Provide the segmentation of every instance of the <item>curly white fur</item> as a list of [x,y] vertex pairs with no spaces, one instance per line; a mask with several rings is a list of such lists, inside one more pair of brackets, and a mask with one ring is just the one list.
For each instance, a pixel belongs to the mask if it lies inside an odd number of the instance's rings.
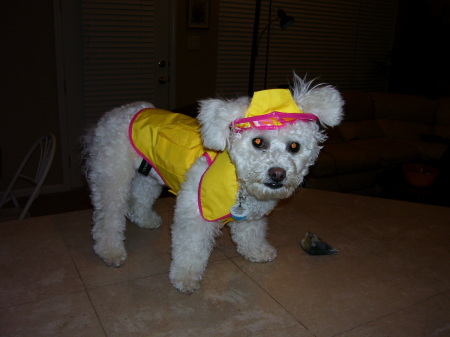
[[[272,261],[276,256],[276,251],[266,240],[267,219],[265,215],[274,209],[278,200],[289,197],[299,186],[318,155],[325,137],[317,124],[301,121],[281,129],[264,131],[253,129],[238,133],[234,132],[230,126],[234,120],[244,117],[251,98],[244,97],[233,100],[212,99],[201,101],[198,119],[200,123],[202,139],[205,147],[220,151],[227,149],[235,166],[243,199],[249,210],[249,214],[245,220],[229,223],[237,251],[250,261],[259,262]],[[136,173],[142,159],[130,144],[128,137],[128,126],[135,113],[144,108],[153,107],[150,103],[140,102],[123,106],[106,113],[95,128],[84,137],[87,177],[91,190],[91,196],[94,207],[93,225],[94,251],[109,265],[117,267],[123,264],[127,256],[124,242],[125,216],[142,228],[157,228],[162,222],[151,206],[159,196],[164,181],[152,170],[148,177]],[[201,178],[209,164],[201,156],[187,172],[178,195],[172,230],[172,261],[169,277],[175,288],[184,293],[190,293],[199,288],[216,236],[220,234],[221,222],[205,222],[198,209],[197,190]],[[294,75],[293,97],[303,112],[316,114],[324,125],[334,126],[341,121],[343,100],[337,90],[329,86],[313,86]],[[264,140],[265,148],[256,148],[252,143],[256,137]],[[300,144],[300,150],[294,154],[287,148],[292,142]]]

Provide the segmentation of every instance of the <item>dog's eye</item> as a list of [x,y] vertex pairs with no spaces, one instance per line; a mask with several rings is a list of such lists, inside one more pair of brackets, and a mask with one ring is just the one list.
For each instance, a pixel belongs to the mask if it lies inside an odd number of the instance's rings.
[[260,149],[266,149],[267,147],[266,141],[262,138],[255,138],[252,140],[252,144],[255,148]]
[[287,150],[292,153],[297,153],[300,149],[300,144],[296,142],[292,142],[288,144],[288,146]]

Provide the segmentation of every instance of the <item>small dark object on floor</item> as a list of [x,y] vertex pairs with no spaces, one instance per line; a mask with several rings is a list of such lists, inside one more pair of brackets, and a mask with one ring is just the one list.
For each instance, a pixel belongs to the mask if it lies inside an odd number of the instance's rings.
[[301,245],[302,249],[310,255],[330,255],[338,252],[339,251],[335,249],[325,242],[324,242],[318,237],[314,234],[310,232],[307,232],[305,236],[301,241],[300,245]]

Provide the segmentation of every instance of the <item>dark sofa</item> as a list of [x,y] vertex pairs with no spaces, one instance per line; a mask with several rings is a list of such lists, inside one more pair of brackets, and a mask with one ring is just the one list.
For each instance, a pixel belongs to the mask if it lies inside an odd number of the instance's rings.
[[380,174],[397,167],[404,163],[415,162],[432,162],[440,159],[446,150],[450,140],[450,98],[442,97],[435,99],[419,96],[385,93],[372,93],[357,91],[343,91],[342,95],[346,103],[344,107],[345,113],[344,121],[337,127],[327,130],[328,138],[316,163],[311,169],[306,181],[306,187],[344,192],[351,192],[370,193],[379,189],[379,180]]

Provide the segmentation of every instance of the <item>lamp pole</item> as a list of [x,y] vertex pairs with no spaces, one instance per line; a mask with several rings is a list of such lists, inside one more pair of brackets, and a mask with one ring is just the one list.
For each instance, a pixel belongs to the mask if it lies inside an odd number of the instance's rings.
[[254,82],[256,59],[258,55],[258,49],[260,40],[266,30],[268,30],[267,36],[266,53],[265,66],[264,85],[264,89],[266,89],[267,84],[268,64],[269,54],[271,23],[278,19],[279,19],[281,28],[284,29],[290,27],[294,23],[295,19],[291,16],[287,16],[284,10],[278,8],[277,14],[277,18],[272,20],[271,14],[272,6],[272,0],[269,1],[269,19],[268,23],[259,35],[259,25],[261,5],[262,0],[256,0],[255,15],[254,22],[253,35],[250,66],[248,86],[248,96],[253,96],[254,88]]
[[269,5],[269,21],[267,33],[266,53],[265,64],[264,86],[264,89],[268,88],[267,87],[268,64],[269,57],[270,37],[271,32],[272,14],[272,0],[270,0]]
[[261,1],[263,0],[257,0],[256,2],[255,13],[253,33],[252,47],[251,52],[251,57],[249,77],[248,90],[248,96],[252,97],[253,93],[254,75],[255,72],[256,56],[257,58],[258,41],[259,21],[260,17]]

